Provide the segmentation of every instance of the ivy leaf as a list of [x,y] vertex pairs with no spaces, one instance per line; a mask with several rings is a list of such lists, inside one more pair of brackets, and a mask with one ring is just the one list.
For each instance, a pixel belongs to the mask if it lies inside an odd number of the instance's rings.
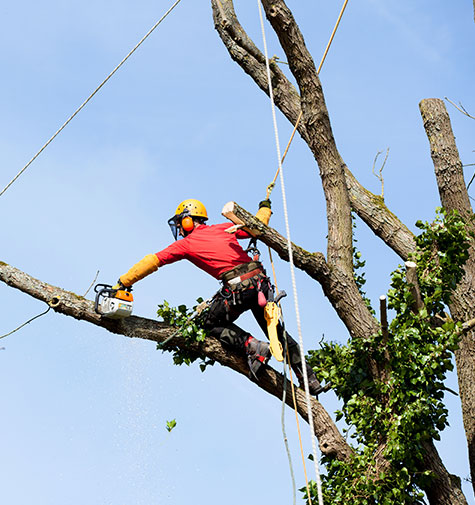
[[170,432],[176,427],[176,423],[177,424],[175,419],[166,422],[166,428],[168,432]]

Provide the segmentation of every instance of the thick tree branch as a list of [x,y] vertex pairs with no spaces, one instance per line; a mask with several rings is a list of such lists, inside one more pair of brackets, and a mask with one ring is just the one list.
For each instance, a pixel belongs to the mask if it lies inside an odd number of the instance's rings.
[[348,187],[351,206],[356,213],[381,240],[404,260],[408,259],[409,255],[415,251],[415,246],[414,235],[400,219],[388,209],[384,202],[383,198],[370,192],[360,184],[348,168],[345,169],[346,183]]
[[443,101],[439,99],[425,99],[420,102],[419,106],[431,149],[431,155],[434,165],[441,202],[444,208],[450,210],[457,209],[464,218],[471,218],[473,214],[464,179],[462,163],[460,159],[449,117]]
[[[260,89],[268,95],[268,84],[265,60],[265,56],[256,46],[244,30],[239,22],[235,12],[232,0],[211,0],[215,27],[231,57],[246,73],[252,77]],[[271,62],[271,76],[275,101],[279,108],[294,125],[300,113],[300,98],[298,92],[276,63]],[[306,136],[305,127],[300,124],[299,129],[300,134]]]
[[[93,302],[66,290],[43,282],[7,264],[0,262],[0,281],[33,297],[48,304],[58,313],[102,327],[111,332],[133,338],[139,338],[159,343],[163,342],[175,333],[175,328],[165,323],[134,316],[120,320],[113,320],[102,317],[95,313]],[[351,457],[352,451],[321,404],[313,398],[311,406],[314,420],[314,428],[322,453],[340,459],[347,459]],[[243,357],[225,351],[215,338],[207,338],[200,351],[203,355],[247,377],[247,364]],[[284,377],[268,366],[262,373],[257,386],[280,400],[282,396]],[[450,476],[441,464],[435,449],[431,449],[426,468],[433,469],[437,476],[436,483],[441,479],[443,483],[450,482]],[[296,392],[297,409],[302,418],[307,419],[305,393],[297,387]],[[169,342],[170,346],[193,349],[197,346],[187,346],[181,337],[173,337]],[[452,502],[437,500],[430,502],[442,505],[453,503],[465,504],[464,500],[460,499]],[[292,407],[290,386],[287,388],[287,404]],[[450,489],[444,489],[444,496],[455,496]],[[382,468],[387,464],[382,458],[376,462]],[[431,487],[428,492],[435,489]]]
[[427,485],[424,489],[430,504],[448,505],[452,505],[456,504],[460,505],[467,504],[466,499],[461,489],[461,485],[460,478],[449,473],[445,467],[432,441],[424,443],[425,454],[424,459],[424,465],[433,472],[436,478]]
[[[403,223],[386,207],[382,198],[365,189],[357,180],[345,165],[343,165],[351,205],[354,210],[372,230],[379,237],[403,259],[407,259],[410,252],[414,250],[413,235]],[[265,93],[268,94],[264,57],[261,52],[258,60],[254,57],[256,50],[254,45],[240,24],[235,14],[232,0],[211,0],[216,28],[232,59],[237,62]],[[299,94],[283,74],[276,64],[272,64],[271,69],[273,73],[272,81],[274,92],[275,104],[294,126],[301,111]],[[299,133],[304,141],[310,146],[312,140],[307,130],[305,122],[301,121],[298,127]],[[225,12],[226,19],[223,23],[223,12]],[[319,98],[323,99],[323,93]]]
[[[94,303],[73,293],[51,285],[34,278],[23,272],[7,264],[0,262],[0,281],[29,295],[48,304],[58,313],[91,323],[101,327],[113,333],[119,334],[132,338],[139,338],[155,342],[162,343],[175,333],[176,329],[166,323],[134,316],[119,320],[103,318],[94,311]],[[337,429],[331,418],[321,404],[313,398],[311,404],[314,422],[314,431],[318,438],[322,453],[341,459],[346,459],[351,456],[352,451]],[[200,353],[213,360],[243,375],[248,376],[248,367],[245,357],[225,351],[217,339],[209,337],[199,349]],[[278,399],[282,398],[284,380],[283,376],[270,367],[266,367],[256,385]],[[297,409],[302,418],[307,419],[307,414],[305,394],[301,389],[296,388]],[[181,336],[175,336],[168,341],[168,345],[187,349],[198,350],[197,345],[188,345]],[[287,404],[293,408],[291,391],[288,385],[287,396]]]
[[278,37],[281,45],[286,54],[290,69],[296,80],[300,90],[303,118],[309,137],[308,144],[318,164],[327,205],[328,240],[327,257],[328,264],[336,266],[347,274],[353,271],[352,246],[352,225],[350,203],[344,173],[345,165],[336,147],[320,81],[313,59],[306,47],[305,42],[298,26],[290,11],[282,0],[262,0],[267,17]]

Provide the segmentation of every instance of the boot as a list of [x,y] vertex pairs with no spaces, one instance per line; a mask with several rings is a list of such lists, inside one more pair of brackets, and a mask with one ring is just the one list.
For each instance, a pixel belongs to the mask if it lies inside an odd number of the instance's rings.
[[[322,386],[318,380],[313,370],[307,362],[306,364],[307,374],[309,389],[310,394],[317,398],[320,393],[328,390],[327,386]],[[299,386],[303,389],[305,389],[303,374],[300,364],[293,368],[299,381]]]
[[267,342],[260,341],[251,336],[249,336],[244,345],[246,353],[248,358],[248,362],[251,375],[257,380],[257,374],[263,365],[267,364],[270,358],[271,354],[270,350],[270,346]]

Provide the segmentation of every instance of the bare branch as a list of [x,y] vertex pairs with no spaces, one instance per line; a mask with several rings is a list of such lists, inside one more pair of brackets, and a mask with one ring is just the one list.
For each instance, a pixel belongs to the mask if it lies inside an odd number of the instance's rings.
[[0,336],[0,339],[7,337],[18,331],[25,326],[35,320],[42,316],[47,314],[51,308],[51,306],[49,306],[46,310],[35,316],[31,318],[13,330],[5,334]]
[[[265,57],[249,37],[239,22],[235,12],[232,0],[211,0],[215,27],[231,57],[247,74],[251,76],[261,90],[268,94],[268,86],[265,62]],[[298,92],[276,63],[271,61],[271,69],[275,103],[288,119],[295,124],[300,113],[300,98]],[[299,125],[299,133],[306,138],[305,125]]]
[[475,328],[475,318],[473,319],[472,319],[463,323],[462,326],[462,332],[467,332]]
[[387,148],[386,155],[384,160],[379,170],[378,174],[375,173],[375,169],[377,160],[378,158],[382,153],[382,151],[379,151],[376,155],[373,164],[372,172],[375,176],[381,183],[381,198],[384,199],[384,179],[382,175],[382,172],[384,168],[387,161],[389,152],[389,148]]
[[96,274],[93,280],[90,285],[86,291],[83,295],[84,298],[90,290],[94,285],[96,282],[97,278],[99,274],[99,270],[97,270]]
[[458,106],[452,101],[446,97],[444,98],[455,107],[455,108],[468,117],[472,119],[475,119],[475,117],[469,114],[460,102]]
[[[467,185],[467,190],[469,189],[475,177],[475,172],[474,174]],[[473,166],[473,164],[471,165],[464,165],[467,166]]]

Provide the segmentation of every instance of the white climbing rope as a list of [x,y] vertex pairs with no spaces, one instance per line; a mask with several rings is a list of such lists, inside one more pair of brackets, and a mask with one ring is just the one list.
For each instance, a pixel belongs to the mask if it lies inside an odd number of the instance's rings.
[[0,193],[0,198],[8,189],[48,146],[62,131],[72,120],[87,104],[96,94],[130,57],[142,44],[181,1],[182,0],[176,0],[172,6],[167,11],[143,37],[135,46],[102,82],[89,96],[54,134],[16,175]]
[[295,308],[301,357],[308,417],[315,469],[319,505],[323,505],[323,499],[317,453],[316,440],[313,425],[313,414],[311,408],[309,387],[307,371],[305,364],[305,357],[301,325],[298,297],[293,258],[286,195],[283,170],[281,160],[281,155],[279,137],[275,109],[274,97],[273,92],[265,31],[262,11],[261,0],[257,0],[263,41],[269,92],[275,137],[277,155],[282,191],[283,208],[284,212],[290,268]]

